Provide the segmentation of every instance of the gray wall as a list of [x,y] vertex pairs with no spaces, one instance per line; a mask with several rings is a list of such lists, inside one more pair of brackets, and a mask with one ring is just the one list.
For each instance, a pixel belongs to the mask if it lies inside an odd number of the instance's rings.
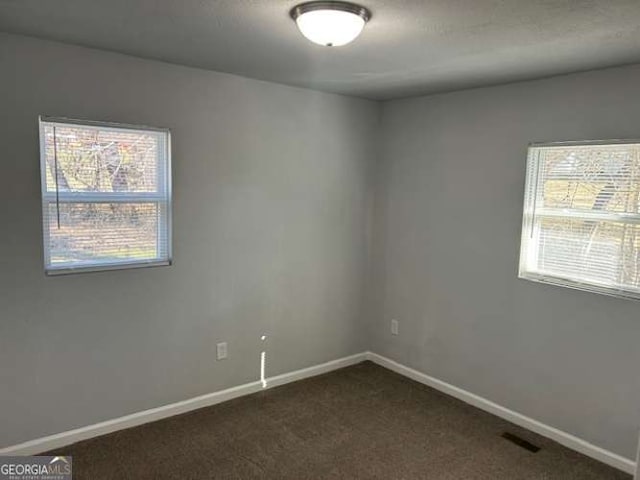
[[[640,138],[639,65],[498,87],[389,102],[382,107],[383,157],[378,173],[377,220],[374,236],[375,275],[370,295],[371,341],[374,351],[625,456],[634,459],[640,416],[640,303],[519,280],[517,274],[526,151],[528,142],[581,139]],[[400,336],[390,336],[390,319],[400,320]]]
[[[367,217],[379,107],[375,103],[26,38],[0,34],[0,390],[0,448],[9,445],[255,380],[259,377],[260,334],[269,335],[267,375],[275,375],[363,351],[366,347],[360,308],[367,251]],[[173,135],[174,225],[174,267],[119,271],[48,278],[43,274],[41,239],[37,116],[43,114],[170,127]],[[229,341],[229,359],[215,362],[215,342]]]

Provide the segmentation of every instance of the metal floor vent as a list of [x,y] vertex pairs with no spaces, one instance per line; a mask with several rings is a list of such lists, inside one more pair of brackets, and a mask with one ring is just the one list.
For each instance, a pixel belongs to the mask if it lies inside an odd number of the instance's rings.
[[508,432],[504,432],[501,436],[506,439],[520,447],[534,453],[538,452],[541,448],[513,434]]

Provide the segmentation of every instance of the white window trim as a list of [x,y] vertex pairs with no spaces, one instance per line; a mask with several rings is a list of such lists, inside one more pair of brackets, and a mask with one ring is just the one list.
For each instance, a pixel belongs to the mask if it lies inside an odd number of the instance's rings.
[[[125,259],[121,262],[111,261],[102,264],[98,262],[89,266],[76,266],[69,264],[59,263],[54,266],[50,263],[48,230],[43,227],[44,270],[46,275],[53,276],[87,272],[93,272],[172,265],[172,177],[171,154],[171,131],[167,128],[153,127],[141,125],[94,121],[41,115],[39,118],[40,166],[41,177],[42,215],[45,215],[45,205],[58,202],[70,202],[110,203],[119,202],[136,203],[155,202],[162,208],[166,209],[166,214],[159,216],[158,230],[168,232],[165,245],[166,260],[150,260],[132,261]],[[116,193],[82,192],[46,192],[46,169],[43,164],[45,160],[44,143],[44,124],[58,126],[78,125],[84,128],[104,130],[120,130],[127,129],[141,131],[159,132],[166,135],[165,150],[164,155],[166,168],[161,169],[164,175],[163,181],[166,189],[166,195],[154,193]],[[166,221],[166,225],[160,221]]]
[[547,147],[553,147],[640,144],[640,139],[612,139],[607,140],[572,141],[560,142],[532,143],[528,145],[524,202],[518,277],[526,280],[621,298],[636,300],[640,300],[640,290],[622,289],[605,285],[599,285],[594,282],[584,283],[571,278],[564,278],[558,275],[551,275],[538,272],[528,268],[528,264],[536,264],[535,259],[531,258],[538,252],[529,246],[539,243],[530,239],[539,235],[534,226],[535,217],[543,217],[541,216],[592,220],[623,221],[630,223],[640,223],[640,215],[621,213],[602,214],[590,211],[584,212],[574,209],[536,209],[537,194],[532,196],[531,192],[537,192],[537,185],[539,174],[539,160],[535,153],[536,149]]

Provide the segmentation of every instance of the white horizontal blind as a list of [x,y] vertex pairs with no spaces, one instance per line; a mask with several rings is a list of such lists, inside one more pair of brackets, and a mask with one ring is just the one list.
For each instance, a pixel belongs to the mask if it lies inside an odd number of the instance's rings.
[[519,277],[607,294],[640,298],[640,142],[612,142],[536,145],[529,147]]
[[171,239],[170,136],[167,130],[61,119],[40,118],[41,169],[45,270],[49,274],[171,264]]

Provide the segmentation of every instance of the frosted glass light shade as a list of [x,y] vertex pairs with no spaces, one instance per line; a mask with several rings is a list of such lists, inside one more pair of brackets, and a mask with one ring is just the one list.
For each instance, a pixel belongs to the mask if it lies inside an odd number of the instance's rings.
[[359,36],[370,16],[369,11],[360,6],[344,2],[320,1],[298,5],[291,11],[291,15],[303,35],[312,42],[324,46],[342,46],[351,42]]

